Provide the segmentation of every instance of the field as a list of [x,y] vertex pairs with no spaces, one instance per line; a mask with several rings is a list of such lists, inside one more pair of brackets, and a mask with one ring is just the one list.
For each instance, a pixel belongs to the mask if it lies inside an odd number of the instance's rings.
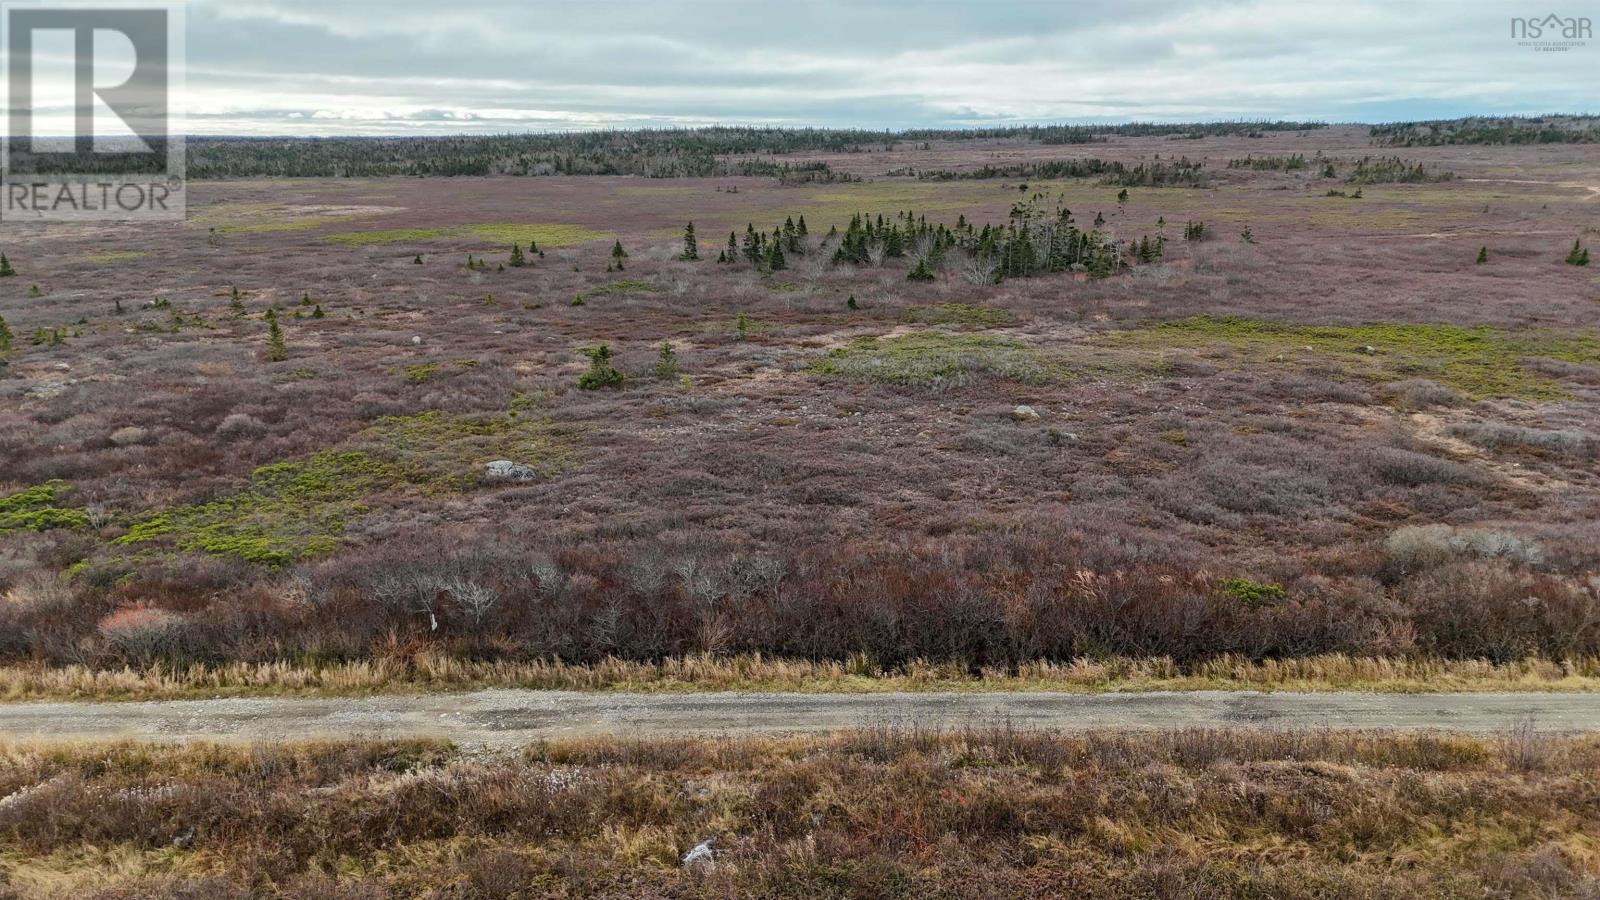
[[[13,696],[183,694],[242,671],[270,671],[239,690],[292,689],[337,668],[400,674],[354,678],[360,691],[418,679],[416,660],[459,660],[467,673],[593,666],[647,682],[686,657],[705,660],[706,686],[750,686],[712,662],[763,657],[780,685],[822,686],[937,669],[946,682],[1026,683],[1034,673],[1100,665],[1196,687],[1283,662],[1300,686],[1329,658],[1328,672],[1385,671],[1416,689],[1435,671],[1591,690],[1600,638],[1600,269],[1566,260],[1600,238],[1600,157],[1590,145],[1374,147],[1364,127],[1194,138],[1120,135],[1091,144],[1047,145],[1020,138],[908,141],[860,152],[805,151],[767,161],[827,164],[833,182],[747,176],[244,179],[193,182],[189,222],[155,227],[4,225],[0,246],[18,276],[0,279],[0,312],[12,337],[0,370],[0,655]],[[856,212],[893,226],[1067,222],[1118,246],[1114,270],[1072,265],[997,281],[979,249],[918,234],[900,256],[875,243],[862,262],[835,263]],[[1198,184],[1129,185],[1098,177],[969,177],[991,167],[1094,159],[1136,167],[1203,162]],[[803,220],[779,269],[742,258],[747,225],[764,235]],[[692,220],[700,259],[680,259]],[[1127,257],[1143,238],[1155,258]]]

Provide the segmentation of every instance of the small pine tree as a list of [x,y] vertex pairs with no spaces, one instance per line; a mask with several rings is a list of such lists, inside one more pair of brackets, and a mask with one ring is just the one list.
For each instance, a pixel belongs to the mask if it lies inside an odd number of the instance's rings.
[[1255,243],[1252,230],[1247,224],[1241,233],[1241,239],[1246,243]]
[[321,319],[325,318],[325,314],[319,303],[314,308],[310,318],[317,319]]
[[608,345],[603,344],[583,352],[590,358],[590,368],[579,378],[578,387],[586,391],[619,386],[625,381],[625,376],[611,364],[611,352]]
[[737,339],[742,342],[748,339],[749,334],[751,327],[751,321],[746,313],[740,312],[736,321]]
[[234,317],[241,318],[246,314],[246,309],[243,302],[243,296],[235,284],[231,289],[229,305]]
[[1093,227],[1096,229],[1103,227],[1106,221],[1102,212],[1097,212],[1096,216],[1093,223]]
[[12,350],[15,338],[14,334],[5,320],[3,316],[0,316],[0,356],[7,354]]
[[278,362],[285,361],[288,357],[286,342],[276,314],[273,310],[269,310],[267,316],[268,326],[268,345],[266,356],[267,362]]
[[852,292],[847,299],[847,309],[854,311],[859,309],[859,304],[855,295]]
[[1481,247],[1476,259],[1476,264],[1481,265],[1487,263],[1489,258],[1486,245]]
[[414,261],[413,260],[414,265],[423,265],[424,263],[421,255],[419,254],[415,256]]
[[611,253],[611,257],[616,271],[623,271],[625,267],[623,262],[629,257],[618,239],[615,243]]
[[935,274],[929,266],[927,259],[923,256],[917,263],[908,273],[907,280],[917,282],[930,282],[936,280]]
[[4,253],[0,253],[0,277],[13,277],[18,274]]
[[677,377],[678,371],[678,358],[671,344],[664,342],[661,346],[654,372],[658,378],[664,380],[671,380]]
[[684,261],[695,261],[699,259],[696,235],[693,222],[691,220],[686,226],[684,234],[684,250],[679,258]]
[[314,303],[308,293],[304,293],[300,303],[301,306],[312,306]]
[[1126,204],[1129,198],[1129,191],[1124,187],[1117,195],[1117,200],[1120,207]]
[[1565,261],[1569,264],[1577,266],[1587,266],[1589,263],[1589,250],[1581,245],[1581,239],[1575,240],[1574,244]]
[[519,244],[514,244],[510,256],[509,265],[514,268],[524,267],[526,264],[526,259],[522,250]]
[[584,306],[586,302],[582,293],[577,293],[570,305],[576,307]]

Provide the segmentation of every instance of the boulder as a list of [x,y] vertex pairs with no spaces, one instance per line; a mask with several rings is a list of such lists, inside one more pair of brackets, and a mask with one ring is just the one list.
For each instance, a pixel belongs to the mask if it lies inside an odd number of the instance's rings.
[[1025,422],[1038,421],[1041,417],[1039,413],[1032,407],[1027,405],[1019,405],[1012,411],[1012,417],[1018,421]]
[[531,467],[526,465],[507,460],[498,460],[486,464],[484,476],[485,480],[493,482],[529,482],[537,479],[538,475],[537,471]]

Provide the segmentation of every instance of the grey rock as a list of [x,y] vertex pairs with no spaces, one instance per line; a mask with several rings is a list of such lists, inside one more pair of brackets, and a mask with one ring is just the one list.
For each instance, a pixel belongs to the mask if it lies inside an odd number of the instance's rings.
[[486,464],[484,478],[492,482],[529,482],[537,479],[538,473],[533,467],[507,460],[498,460]]

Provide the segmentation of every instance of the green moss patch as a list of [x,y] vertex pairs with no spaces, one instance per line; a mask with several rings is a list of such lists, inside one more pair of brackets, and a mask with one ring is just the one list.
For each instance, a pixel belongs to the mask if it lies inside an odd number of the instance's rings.
[[1014,322],[1016,318],[1009,310],[963,303],[947,303],[935,305],[914,306],[901,313],[902,320],[928,325],[953,325],[986,328],[1005,326]]
[[502,458],[523,462],[550,476],[562,470],[571,453],[554,435],[548,421],[520,415],[454,416],[433,412],[412,416],[383,418],[342,448],[256,469],[245,489],[208,502],[166,510],[138,521],[116,542],[124,545],[166,540],[179,550],[237,557],[251,563],[277,567],[334,549],[350,522],[367,513],[381,495],[410,487],[434,493],[465,490],[476,485],[485,463]]
[[21,531],[41,532],[50,530],[86,528],[89,524],[88,515],[83,509],[58,507],[57,502],[71,490],[70,485],[61,480],[52,480],[0,498],[0,535]]
[[1149,329],[1120,333],[1109,339],[1115,344],[1145,349],[1228,350],[1260,363],[1315,359],[1335,362],[1354,375],[1383,381],[1422,377],[1446,384],[1473,398],[1506,397],[1545,399],[1563,396],[1558,384],[1524,364],[1526,359],[1538,357],[1578,363],[1600,363],[1600,336],[1592,331],[1517,331],[1453,325],[1384,323],[1355,326],[1300,326],[1246,318],[1205,316],[1164,323]]
[[1049,380],[1049,372],[1037,353],[1018,340],[987,335],[924,332],[885,339],[862,338],[845,347],[837,349],[812,365],[811,370],[817,374],[892,385],[924,387],[960,385],[981,374],[1033,383]]
[[658,293],[667,290],[664,286],[649,281],[639,280],[619,280],[588,289],[584,292],[590,296],[596,296],[617,295],[635,293]]

